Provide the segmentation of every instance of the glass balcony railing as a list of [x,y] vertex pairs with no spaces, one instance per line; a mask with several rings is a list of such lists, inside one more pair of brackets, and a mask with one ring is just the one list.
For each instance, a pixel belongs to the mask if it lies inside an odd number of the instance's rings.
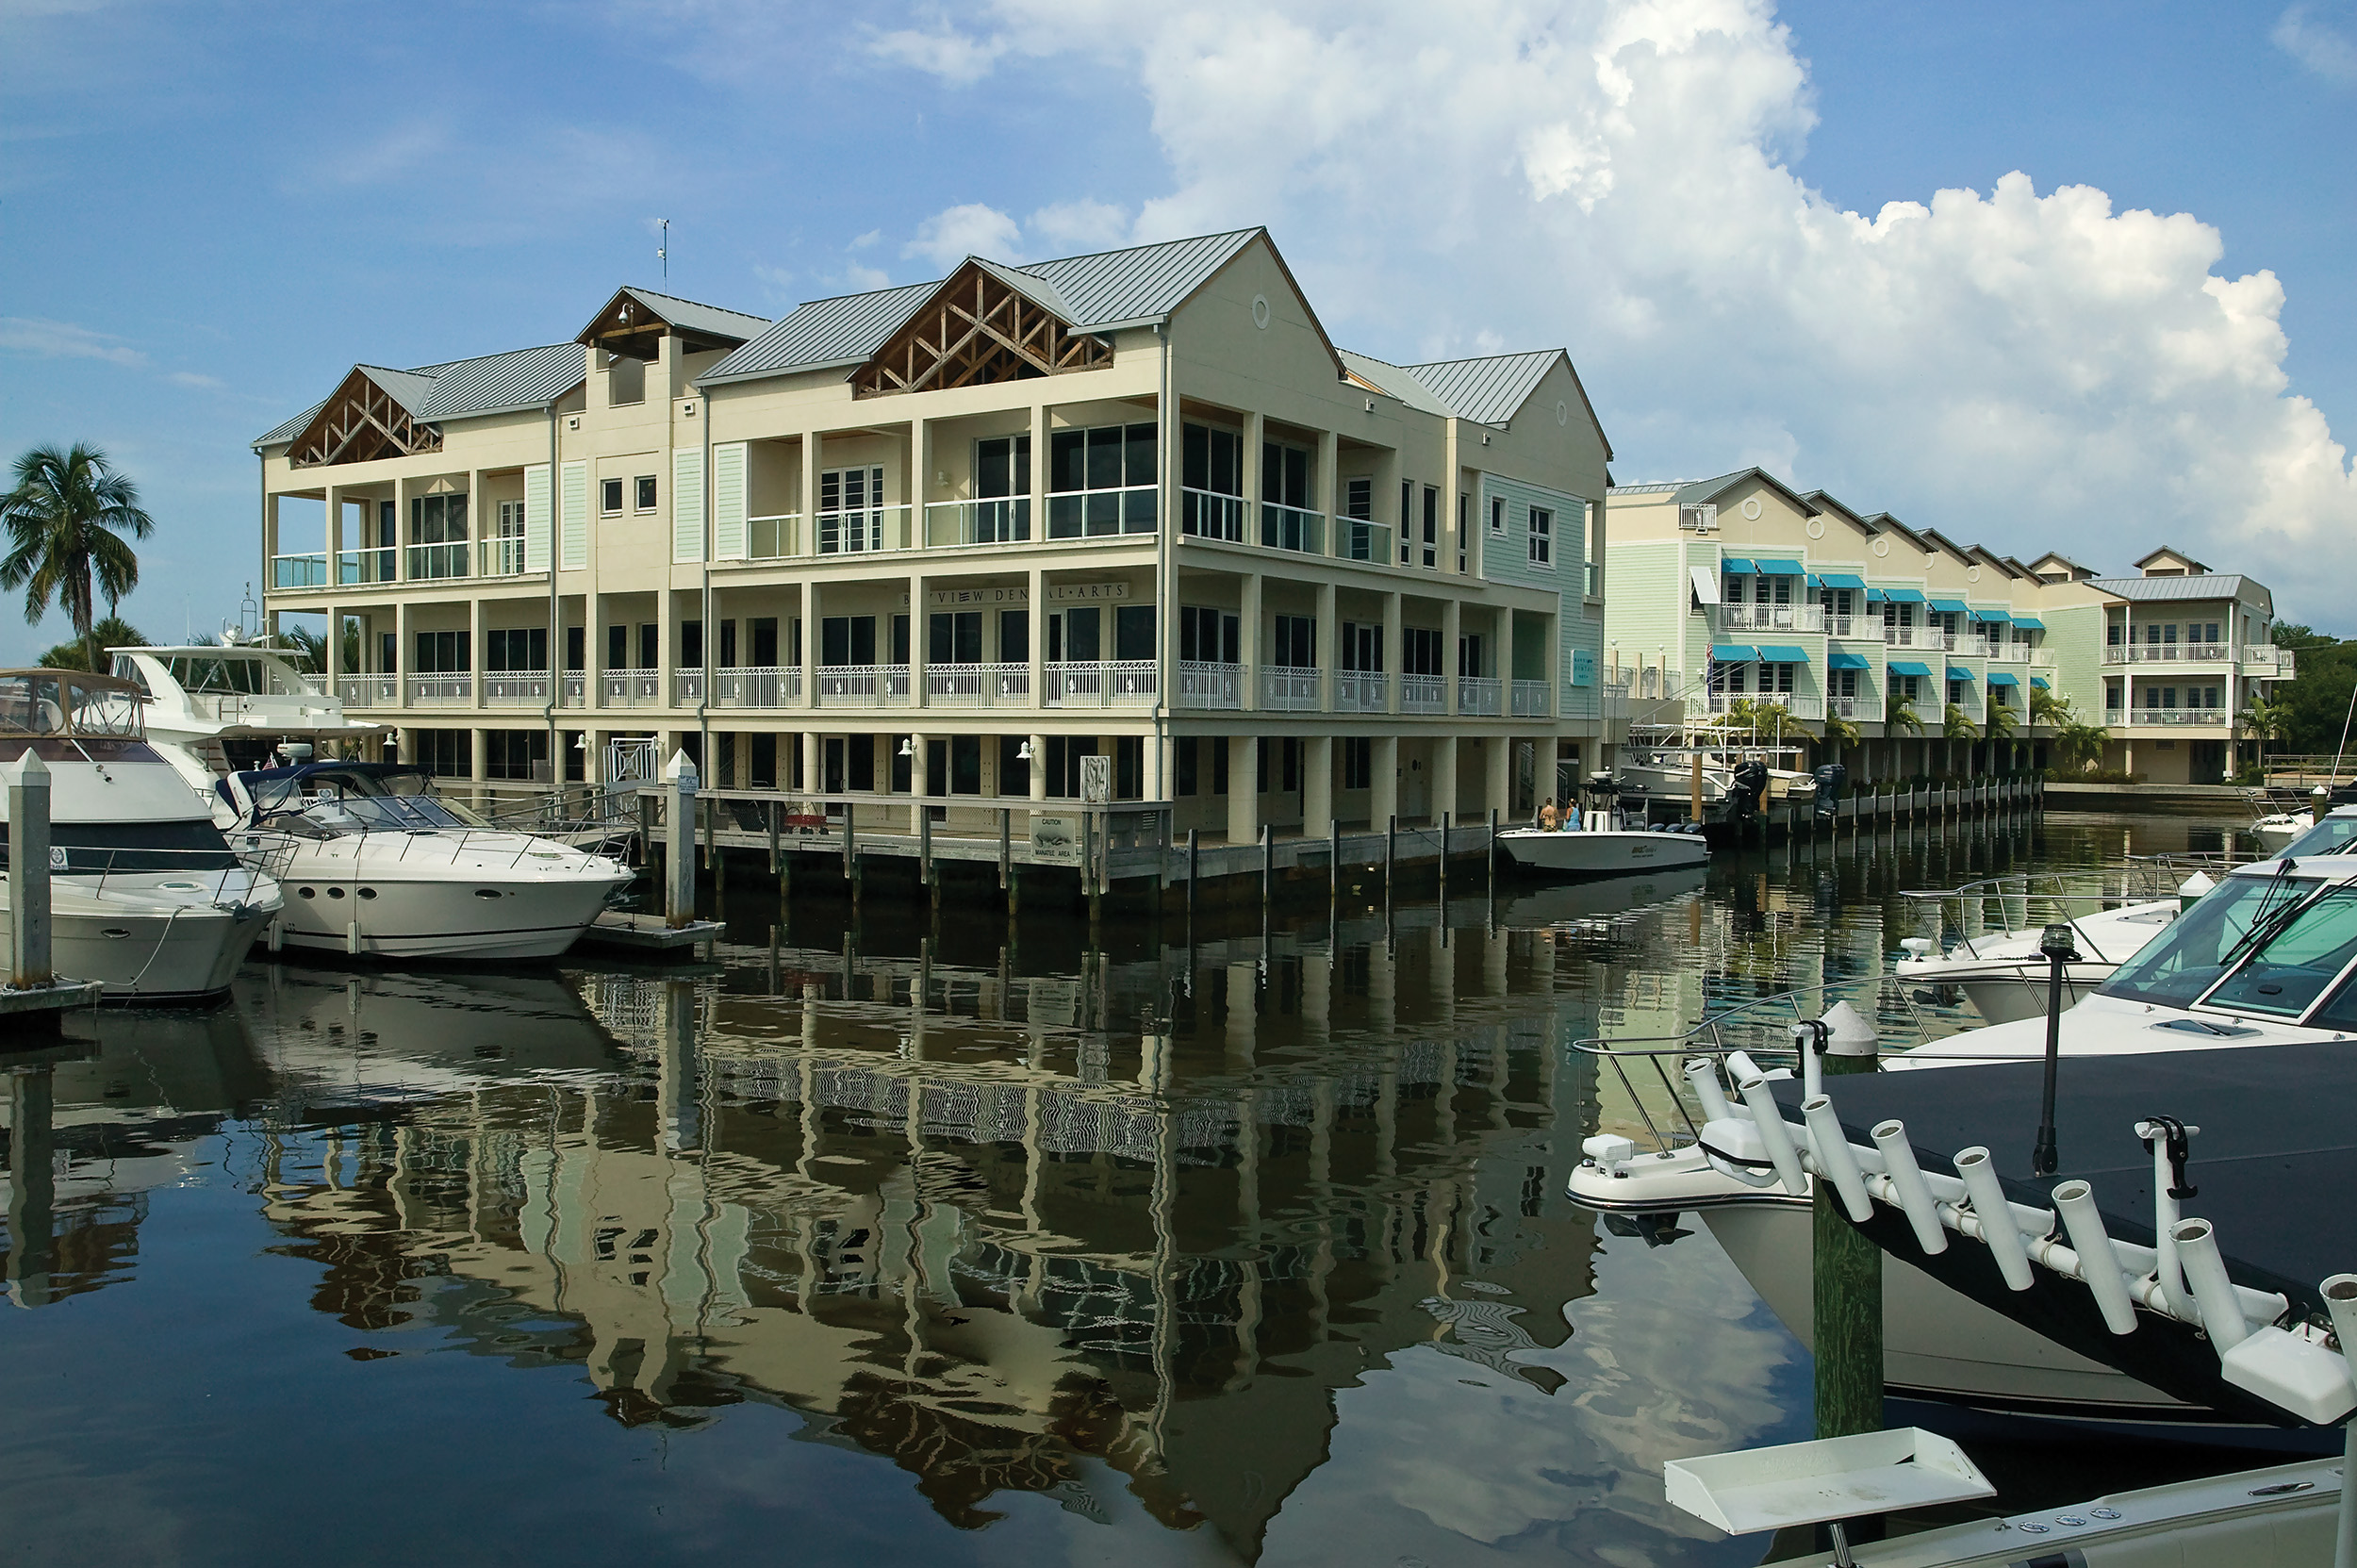
[[414,544],[408,547],[407,571],[412,580],[463,578],[470,575],[470,547],[467,541],[453,541],[429,544]]
[[1325,518],[1321,513],[1264,502],[1261,503],[1260,541],[1263,547],[1314,554],[1325,554]]
[[397,551],[389,546],[339,552],[337,559],[338,570],[337,581],[339,586],[354,586],[393,582],[398,579]]
[[271,587],[276,591],[329,586],[328,561],[324,552],[276,555],[271,558]]
[[1339,520],[1337,525],[1343,558],[1358,561],[1389,563],[1393,557],[1393,529],[1388,525],[1359,519]]
[[929,503],[925,509],[925,542],[929,548],[949,548],[1006,542],[1026,542],[1031,538],[1030,505],[1029,497],[957,501]]
[[1156,526],[1159,498],[1157,486],[1147,485],[1049,494],[1047,536],[1051,538],[1098,537],[1152,533]]
[[1244,521],[1247,503],[1240,496],[1190,488],[1180,491],[1180,526],[1183,534],[1210,539],[1241,543],[1245,537]]

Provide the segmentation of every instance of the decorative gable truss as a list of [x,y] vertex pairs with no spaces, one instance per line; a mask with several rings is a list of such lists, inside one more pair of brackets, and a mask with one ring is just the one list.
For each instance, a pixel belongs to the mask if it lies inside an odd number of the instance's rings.
[[440,452],[442,434],[434,424],[417,420],[401,402],[362,370],[354,369],[289,446],[288,455],[292,468],[305,468]]
[[1113,363],[1113,347],[1105,338],[1074,331],[1060,316],[969,260],[851,378],[855,398],[1014,381],[1103,368]]

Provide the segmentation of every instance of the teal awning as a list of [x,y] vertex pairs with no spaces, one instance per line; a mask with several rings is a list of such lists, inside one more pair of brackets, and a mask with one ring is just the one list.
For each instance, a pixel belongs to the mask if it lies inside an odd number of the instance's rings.
[[1807,652],[1803,648],[1788,645],[1764,645],[1756,649],[1760,662],[1773,664],[1805,664],[1809,662]]
[[2019,627],[2035,631],[2041,631],[2045,629],[2042,620],[2035,617],[2017,615],[2013,618],[2013,624]]
[[1830,572],[1821,574],[1818,580],[1820,586],[1830,588],[1857,590],[1866,588],[1863,579],[1852,573]]
[[1951,665],[1947,667],[1946,679],[1954,682],[1969,682],[1975,679],[1974,673],[1969,669]]
[[1867,657],[1851,652],[1836,652],[1829,654],[1828,667],[1833,669],[1870,669],[1872,664]]
[[1986,678],[1990,686],[2015,686],[2019,684],[2018,678],[2013,673],[2001,671],[1991,671]]
[[1969,606],[1963,601],[1952,599],[1932,599],[1929,605],[1936,612],[1957,614],[1970,614]]
[[2031,685],[2042,689],[2051,689],[2051,684],[2047,677],[2035,675],[2031,679]]
[[1710,651],[1711,659],[1723,663],[1751,663],[1759,662],[1757,649],[1750,645],[1713,645]]
[[2008,612],[2001,610],[1983,609],[1973,612],[1977,619],[1986,623],[2008,623],[2012,619]]
[[1931,674],[1930,668],[1922,663],[1910,661],[1892,661],[1887,667],[1889,673],[1923,678],[1929,678]]
[[1746,575],[1756,574],[1757,569],[1753,561],[1747,558],[1724,557],[1721,563],[1721,569],[1723,574],[1732,575]]
[[1921,591],[1910,588],[1889,588],[1882,590],[1887,601],[1893,603],[1923,603],[1926,598]]
[[1764,575],[1798,577],[1805,575],[1804,567],[1797,561],[1763,559],[1756,563],[1758,571]]

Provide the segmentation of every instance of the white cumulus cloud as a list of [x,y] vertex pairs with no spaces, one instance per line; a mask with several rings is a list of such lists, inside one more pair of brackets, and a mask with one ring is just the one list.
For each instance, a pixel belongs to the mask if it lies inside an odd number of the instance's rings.
[[147,355],[117,338],[71,323],[40,318],[0,317],[0,349],[37,356],[95,359],[128,366],[143,365]]
[[920,223],[916,237],[903,247],[903,256],[926,259],[937,270],[947,271],[971,254],[1002,260],[1018,258],[1022,248],[1021,228],[1011,216],[978,202],[953,206]]
[[[1797,41],[1762,0],[1471,0],[1446,8],[1397,0],[1209,0],[1181,8],[1114,6],[1107,0],[997,0],[964,25],[965,53],[944,41],[897,58],[950,80],[1065,54],[1134,81],[1169,170],[1130,224],[1139,239],[1269,223],[1329,327],[1385,357],[1468,353],[1486,343],[1569,347],[1603,413],[1623,480],[1700,474],[1755,461],[1851,501],[2027,557],[2052,546],[2117,570],[2162,537],[2268,581],[2293,614],[2332,619],[2316,566],[2357,567],[2357,484],[2324,415],[2288,383],[2281,286],[2271,272],[2221,272],[2222,237],[2194,215],[2123,209],[2065,170],[1987,171],[1976,189],[1935,190],[1870,213],[1846,210],[1795,172],[1818,111]],[[1012,254],[1026,234],[1004,213],[977,202],[930,220],[910,254]],[[2275,41],[2319,71],[2336,70],[2338,36],[2295,7]],[[1075,93],[1077,124],[1096,104]]]
[[2307,5],[2294,5],[2285,10],[2269,35],[2272,42],[2316,74],[2341,82],[2357,82],[2357,44],[2345,32],[2312,18]]

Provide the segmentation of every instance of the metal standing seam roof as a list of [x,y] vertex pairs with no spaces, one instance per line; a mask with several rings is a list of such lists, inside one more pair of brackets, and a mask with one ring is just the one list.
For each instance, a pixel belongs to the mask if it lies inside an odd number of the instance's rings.
[[2111,596],[2131,601],[2169,602],[2233,600],[2241,598],[2246,582],[2272,602],[2266,587],[2239,574],[2208,574],[2181,577],[2097,578],[2085,582],[2084,586]]
[[1451,410],[1419,381],[1402,368],[1353,351],[1337,349],[1346,368],[1351,373],[1409,407],[1437,418],[1451,418]]
[[[1076,330],[1105,330],[1154,321],[1169,314],[1262,230],[1254,228],[1014,267],[973,256],[974,262],[1063,319]],[[928,282],[805,303],[698,378],[701,386],[865,362],[940,289],[947,276]]]
[[[400,403],[414,419],[427,421],[485,415],[543,405],[581,386],[585,377],[585,360],[580,344],[568,342],[405,370],[366,365],[354,367]],[[327,404],[324,400],[254,440],[256,448],[293,441]]]
[[1457,417],[1474,422],[1496,426],[1508,424],[1558,358],[1567,357],[1559,348],[1401,367]]
[[772,324],[767,319],[691,301],[635,286],[624,286],[622,289],[669,324],[712,336],[732,338],[741,342],[756,338]]

